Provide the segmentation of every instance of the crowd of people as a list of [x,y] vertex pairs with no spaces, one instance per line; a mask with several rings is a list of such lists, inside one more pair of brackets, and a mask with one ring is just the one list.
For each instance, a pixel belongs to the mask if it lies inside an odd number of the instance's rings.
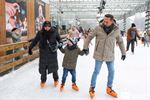
[[[75,26],[72,26],[68,31],[68,35],[67,35],[65,43],[62,40],[59,35],[57,30],[51,26],[51,22],[47,21],[46,20],[43,24],[42,30],[38,31],[38,32],[35,37],[32,41],[31,45],[29,47],[29,54],[32,55],[32,50],[35,45],[39,43],[39,49],[40,53],[39,58],[39,72],[41,75],[41,81],[40,85],[42,89],[43,87],[44,89],[47,78],[47,74],[53,73],[54,85],[57,86],[59,82],[58,69],[58,65],[57,52],[58,48],[62,53],[64,53],[63,63],[62,64],[63,68],[62,83],[61,81],[60,91],[63,91],[64,89],[66,78],[68,74],[68,72],[70,72],[72,76],[72,89],[76,91],[79,91],[79,87],[77,86],[76,79],[76,67],[78,55],[88,55],[89,53],[89,45],[91,41],[95,36],[96,39],[94,52],[95,66],[94,70],[95,69],[91,78],[91,82],[89,90],[89,95],[92,97],[96,96],[95,95],[95,90],[97,77],[100,71],[103,62],[106,62],[108,70],[108,80],[106,89],[106,93],[111,96],[116,97],[118,96],[116,92],[113,89],[113,82],[115,70],[114,67],[114,51],[116,40],[120,48],[122,54],[121,59],[125,61],[126,55],[126,53],[122,37],[120,35],[118,26],[115,24],[113,15],[109,14],[106,14],[102,22],[94,29],[93,30],[89,29],[84,31],[81,26],[78,30]],[[81,38],[82,35],[84,38],[84,47],[81,51],[77,44],[79,43],[78,42]]]
[[[108,79],[106,87],[106,93],[111,96],[116,98],[118,97],[118,93],[117,92],[113,90],[113,83],[115,71],[114,64],[115,61],[114,56],[115,52],[114,50],[116,43],[120,48],[121,54],[122,54],[120,58],[123,60],[127,59],[126,58],[126,53],[129,49],[131,43],[131,52],[134,53],[135,43],[136,41],[137,43],[137,38],[143,41],[144,42],[144,46],[149,46],[149,35],[146,33],[144,33],[143,37],[140,36],[135,24],[133,22],[127,33],[127,43],[126,50],[124,43],[123,38],[120,32],[118,25],[117,25],[113,15],[109,14],[106,14],[99,24],[98,26],[97,26],[93,29],[90,28],[86,30],[81,27],[77,27],[72,25],[68,30],[66,35],[65,40],[62,40],[59,33],[58,32],[57,28],[52,26],[50,21],[45,21],[43,24],[42,29],[38,31],[35,37],[31,40],[30,41],[31,43],[28,51],[29,55],[32,55],[32,50],[38,43],[39,45],[39,72],[41,76],[41,80],[40,87],[43,88],[45,87],[47,79],[47,75],[53,73],[54,85],[57,87],[59,83],[59,76],[58,71],[59,67],[58,64],[59,60],[57,58],[57,52],[58,48],[64,55],[63,62],[62,61],[63,73],[60,88],[61,93],[64,89],[66,80],[69,71],[72,76],[72,89],[79,92],[79,88],[76,82],[77,78],[76,77],[76,68],[78,57],[79,56],[87,55],[91,52],[89,52],[90,44],[92,45],[91,41],[94,37],[96,39],[95,42],[94,55],[93,57],[95,61],[95,64],[93,73],[91,76],[91,83],[89,87],[89,94],[92,99],[95,95],[95,92],[97,77],[99,75],[102,65],[104,62],[107,64],[108,72]],[[21,42],[20,41],[20,37],[17,33],[20,31],[16,28],[12,30],[12,37],[13,41]],[[78,47],[78,43],[82,38],[84,41],[83,49],[82,50]]]

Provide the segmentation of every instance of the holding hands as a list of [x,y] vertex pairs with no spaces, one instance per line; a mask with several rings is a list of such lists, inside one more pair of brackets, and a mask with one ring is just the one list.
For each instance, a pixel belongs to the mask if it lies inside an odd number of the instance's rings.
[[85,55],[88,55],[89,53],[89,48],[85,49],[82,50],[84,51]]

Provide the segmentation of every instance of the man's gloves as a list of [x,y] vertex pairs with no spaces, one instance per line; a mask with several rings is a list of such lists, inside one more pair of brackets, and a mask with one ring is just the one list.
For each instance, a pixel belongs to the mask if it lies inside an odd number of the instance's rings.
[[85,49],[82,50],[84,51],[85,55],[88,55],[89,53],[89,48]]
[[126,55],[122,55],[121,59],[124,61],[126,59]]

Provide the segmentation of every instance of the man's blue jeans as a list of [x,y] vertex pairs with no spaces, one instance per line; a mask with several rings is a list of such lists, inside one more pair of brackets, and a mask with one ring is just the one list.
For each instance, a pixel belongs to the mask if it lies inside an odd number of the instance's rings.
[[64,68],[63,70],[62,83],[63,84],[65,84],[66,79],[68,75],[68,72],[70,72],[72,76],[72,83],[75,83],[76,81],[76,70],[74,69],[68,69]]
[[[101,67],[103,63],[103,61],[95,60],[95,68],[92,76],[91,83],[91,87],[94,88],[95,88],[96,84],[97,77],[101,69]],[[107,66],[108,70],[108,79],[107,86],[112,87],[114,76],[114,61],[110,61],[108,62],[106,61]]]

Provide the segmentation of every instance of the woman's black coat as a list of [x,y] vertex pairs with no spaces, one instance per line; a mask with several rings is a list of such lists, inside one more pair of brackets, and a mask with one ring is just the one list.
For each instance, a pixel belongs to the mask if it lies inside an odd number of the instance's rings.
[[[32,41],[31,46],[30,44],[29,49],[32,49],[38,42],[39,44],[39,54],[40,52],[39,57],[39,70],[40,74],[45,73],[46,69],[48,69],[48,73],[56,72],[58,69],[57,53],[57,51],[53,52],[50,48],[49,50],[49,45],[48,47],[49,44],[53,46],[54,47],[58,44],[56,43],[61,41],[61,40],[59,35],[55,29],[53,28],[51,28],[50,31],[47,31],[43,30],[38,32],[36,36]],[[48,39],[48,43],[47,41]]]

